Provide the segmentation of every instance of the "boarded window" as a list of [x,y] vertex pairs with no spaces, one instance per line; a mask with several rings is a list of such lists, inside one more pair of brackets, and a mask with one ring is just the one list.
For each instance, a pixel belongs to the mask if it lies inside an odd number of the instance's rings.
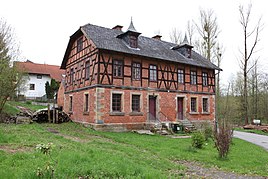
[[78,39],[77,42],[77,52],[80,52],[83,48],[83,38],[82,37]]
[[132,65],[132,76],[133,80],[140,80],[141,78],[141,64],[139,63],[134,62]]
[[140,112],[140,95],[132,95],[132,111],[135,112]]
[[72,112],[73,110],[73,96],[68,97],[70,98],[69,101],[70,99],[69,104],[69,111]]
[[196,85],[197,83],[197,72],[195,71],[191,71],[190,74],[190,82],[192,85]]
[[208,86],[208,73],[204,72],[202,74],[202,82],[203,86]]
[[203,108],[203,112],[208,112],[208,98],[203,98],[202,104]]
[[184,82],[184,70],[180,69],[178,71],[178,83],[179,83],[183,84]]
[[193,97],[195,98],[191,98],[191,112],[197,112],[197,98]]
[[112,94],[112,111],[115,112],[121,112],[122,111],[121,106],[121,96],[123,95],[119,94]]
[[90,63],[88,60],[85,64],[85,79],[88,80],[90,76]]
[[89,112],[89,94],[85,94],[84,97],[84,112]]
[[35,84],[30,84],[29,90],[30,89],[31,90],[35,90]]
[[157,66],[155,65],[150,65],[149,68],[149,80],[152,81],[157,81]]
[[114,60],[113,63],[113,76],[116,77],[122,77],[123,75],[123,61],[121,60]]

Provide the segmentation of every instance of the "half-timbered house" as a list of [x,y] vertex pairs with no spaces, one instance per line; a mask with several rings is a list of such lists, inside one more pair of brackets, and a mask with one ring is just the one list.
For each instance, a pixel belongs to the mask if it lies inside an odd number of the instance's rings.
[[108,125],[120,126],[126,129],[142,127],[149,122],[156,121],[168,121],[189,120],[193,122],[203,120],[213,121],[215,117],[215,71],[220,69],[202,56],[193,50],[193,46],[188,43],[186,37],[180,45],[160,40],[161,36],[158,35],[151,38],[142,36],[134,27],[132,21],[129,27],[124,33],[121,26],[118,25],[111,29],[89,24],[80,27],[70,38],[61,66],[62,69],[66,69],[64,89],[64,104],[63,109],[70,114],[72,120],[83,123],[87,123],[95,126],[102,125]]

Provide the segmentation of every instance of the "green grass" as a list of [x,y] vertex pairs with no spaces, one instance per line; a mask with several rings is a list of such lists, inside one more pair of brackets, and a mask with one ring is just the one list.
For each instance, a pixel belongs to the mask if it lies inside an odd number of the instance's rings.
[[235,130],[243,132],[253,133],[263,135],[267,135],[268,137],[268,133],[264,132],[260,130],[253,129],[249,129],[235,128]]
[[7,101],[4,107],[3,112],[4,112],[11,115],[16,115],[19,111],[18,107],[17,109],[16,106],[20,106],[28,108],[34,111],[41,109],[47,108],[45,107],[47,106],[36,105],[30,104],[32,103],[27,103],[12,101]]
[[[55,146],[52,152],[52,158],[58,162],[55,168],[55,178],[76,178],[80,177],[101,178],[179,178],[183,177],[185,168],[174,161],[181,160],[198,161],[209,167],[216,166],[227,171],[234,171],[238,173],[268,176],[268,152],[259,147],[238,139],[234,138],[230,153],[228,159],[220,160],[211,140],[203,149],[197,150],[190,149],[191,139],[175,139],[162,136],[155,136],[141,135],[133,133],[124,133],[98,132],[74,123],[54,124],[34,124],[28,125],[14,125],[0,124],[0,178],[36,178],[35,172],[38,167],[43,168],[49,159],[48,157],[35,150],[36,144],[52,142]],[[60,133],[52,133],[48,131],[48,127],[58,131]]]

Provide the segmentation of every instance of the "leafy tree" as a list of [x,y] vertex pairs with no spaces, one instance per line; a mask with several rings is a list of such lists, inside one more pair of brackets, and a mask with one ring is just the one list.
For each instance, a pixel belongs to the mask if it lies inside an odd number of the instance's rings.
[[48,82],[48,80],[45,84],[45,86],[46,94],[48,99],[53,99],[54,97],[54,96],[58,90],[59,88],[59,84],[55,79],[51,79],[51,83]]
[[15,67],[17,66],[12,63],[18,56],[18,47],[14,41],[12,30],[10,26],[2,19],[0,19],[0,113],[1,115],[4,106],[9,97],[13,96],[15,94],[17,87],[21,85],[22,81],[22,73]]

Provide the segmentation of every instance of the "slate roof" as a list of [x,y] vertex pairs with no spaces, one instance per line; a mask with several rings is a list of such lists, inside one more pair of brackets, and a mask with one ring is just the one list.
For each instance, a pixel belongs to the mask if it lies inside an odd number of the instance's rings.
[[65,70],[60,69],[60,67],[55,65],[41,64],[34,63],[30,61],[25,61],[27,62],[16,62],[15,65],[20,69],[29,74],[38,74],[47,75],[59,82],[61,81],[63,73],[64,74],[65,74]]
[[[138,48],[136,49],[130,47],[125,43],[123,39],[116,37],[119,35],[123,33],[123,32],[119,30],[102,27],[90,24],[86,24],[79,29],[74,35],[81,29],[81,30],[85,36],[93,41],[97,48],[130,54],[164,60],[168,61],[177,62],[184,64],[213,69],[222,70],[193,50],[192,51],[191,58],[188,58],[183,55],[177,50],[172,50],[172,47],[177,46],[177,44],[172,43],[159,40],[152,38],[145,37],[140,35],[138,38]],[[66,53],[61,67],[61,68],[65,68],[66,60]],[[68,51],[68,46],[67,49]]]

